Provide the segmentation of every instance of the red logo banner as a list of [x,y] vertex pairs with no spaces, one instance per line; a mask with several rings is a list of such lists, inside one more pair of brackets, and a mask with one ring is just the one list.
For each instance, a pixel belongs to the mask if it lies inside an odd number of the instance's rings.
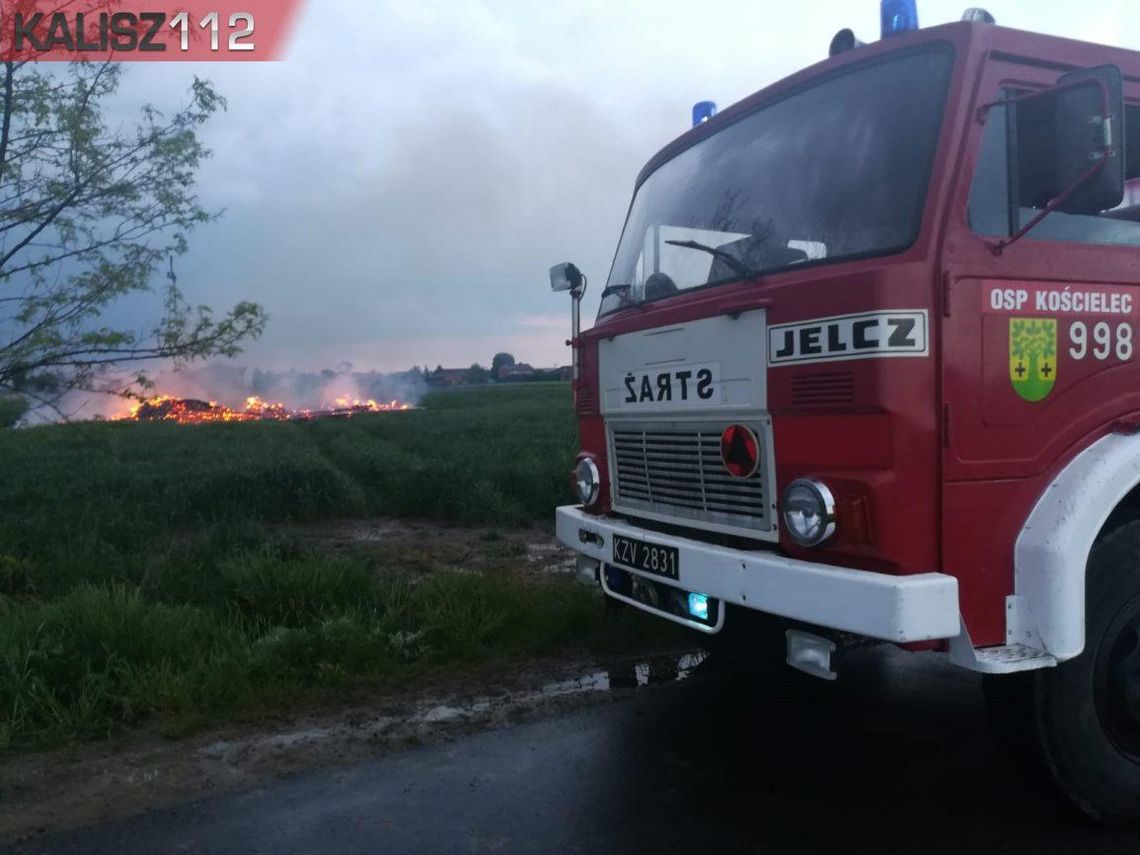
[[160,0],[0,0],[0,61],[266,61],[280,59],[302,0],[215,0],[167,2]]

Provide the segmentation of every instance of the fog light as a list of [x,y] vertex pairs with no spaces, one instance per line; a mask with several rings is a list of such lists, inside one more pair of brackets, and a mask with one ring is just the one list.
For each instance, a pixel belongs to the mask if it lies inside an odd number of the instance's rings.
[[831,655],[837,650],[834,642],[808,633],[795,630],[786,630],[787,650],[787,665],[813,676],[832,681],[837,680],[837,674],[831,669]]
[[593,504],[597,501],[600,491],[600,476],[598,468],[591,458],[583,458],[577,465],[575,473],[575,485],[582,504],[588,506]]
[[688,610],[690,615],[694,618],[701,621],[707,621],[709,615],[708,596],[697,593],[688,593]]
[[834,534],[836,528],[835,505],[834,498],[829,489],[822,483],[806,479],[799,479],[790,483],[784,491],[782,505],[782,516],[787,531],[792,540],[801,546],[812,547],[822,544]]
[[600,562],[589,557],[580,555],[577,559],[576,568],[576,580],[587,585],[595,585],[599,583]]

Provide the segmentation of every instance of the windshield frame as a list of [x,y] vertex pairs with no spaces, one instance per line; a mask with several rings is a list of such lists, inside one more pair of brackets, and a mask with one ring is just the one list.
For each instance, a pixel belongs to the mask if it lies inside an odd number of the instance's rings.
[[949,57],[945,83],[940,97],[932,100],[936,109],[934,145],[929,154],[929,168],[907,239],[898,245],[816,259],[810,259],[759,271],[748,277],[734,276],[685,288],[675,293],[635,300],[627,298],[607,310],[600,305],[598,319],[629,309],[746,281],[764,278],[793,270],[808,270],[830,265],[900,255],[912,249],[920,239],[928,220],[931,194],[946,140],[947,115],[959,70],[959,46],[952,40],[941,38],[899,48],[883,50],[875,55],[852,61],[800,80],[810,69],[776,84],[771,94],[765,97],[769,90],[761,90],[708,122],[695,128],[668,144],[649,161],[638,175],[607,277],[606,289],[628,287],[624,284],[610,285],[621,253],[621,248],[643,185],[663,167],[692,148],[766,109],[842,77],[876,66],[901,60],[916,54],[941,52]]

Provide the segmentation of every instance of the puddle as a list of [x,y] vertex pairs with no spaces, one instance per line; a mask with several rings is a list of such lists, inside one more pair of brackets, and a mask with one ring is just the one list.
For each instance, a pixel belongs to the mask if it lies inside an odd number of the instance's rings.
[[684,680],[707,659],[707,653],[685,653],[680,657],[662,657],[647,661],[626,663],[574,679],[549,684],[540,689],[537,694],[548,697],[591,691],[606,691],[614,689],[630,689],[655,684]]
[[596,691],[606,691],[610,689],[611,685],[608,672],[600,671],[589,675],[548,684],[542,687],[536,694],[546,698],[551,698]]
[[429,724],[473,718],[487,712],[491,709],[491,701],[486,699],[476,700],[465,706],[453,706],[441,705],[433,707],[408,720],[413,723],[420,722]]
[[576,573],[577,565],[577,558],[576,553],[557,542],[529,542],[526,546],[526,559],[529,564],[538,565],[541,572],[560,575],[572,575]]
[[472,716],[489,711],[497,705],[507,704],[526,705],[532,702],[578,694],[633,688],[683,680],[691,676],[709,657],[705,652],[689,652],[679,656],[661,656],[646,660],[634,660],[617,663],[606,668],[545,684],[533,690],[512,692],[497,698],[479,696],[457,706],[440,705],[414,716],[412,720],[439,721]]
[[476,673],[449,683],[453,687],[401,698],[388,696],[354,708],[299,718],[286,726],[255,730],[214,732],[181,742],[135,734],[128,743],[88,745],[10,759],[6,762],[0,802],[0,839],[78,826],[262,785],[266,782],[327,767],[348,766],[415,746],[439,744],[481,732],[572,712],[651,689],[654,684],[687,679],[703,670],[704,653],[647,656],[603,663],[533,663],[497,677]]
[[395,521],[386,520],[374,522],[362,522],[344,525],[335,530],[335,534],[339,535],[345,540],[356,543],[378,543],[413,536],[416,532],[415,527],[405,523]]
[[356,718],[336,726],[310,727],[240,740],[221,740],[198,749],[201,758],[237,766],[255,762],[260,757],[280,756],[282,752],[306,752],[345,744],[424,739],[430,737],[433,730],[442,727],[507,724],[522,713],[539,710],[556,702],[597,693],[628,690],[687,679],[707,660],[707,653],[689,652],[682,655],[659,656],[646,660],[630,660],[545,683],[533,689],[508,691],[495,696],[479,695],[462,698],[438,698],[426,700],[398,715],[389,714]]
[[701,652],[690,652],[680,656],[656,657],[647,661],[634,661],[616,664],[605,669],[569,679],[549,683],[530,693],[524,693],[523,697],[548,698],[591,692],[634,688],[686,679],[707,660],[708,654]]

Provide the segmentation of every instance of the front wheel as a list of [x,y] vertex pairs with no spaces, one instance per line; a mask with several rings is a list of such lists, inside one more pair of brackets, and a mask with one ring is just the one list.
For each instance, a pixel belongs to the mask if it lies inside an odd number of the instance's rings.
[[1140,521],[1117,529],[1095,545],[1087,567],[1086,644],[1083,654],[1054,668],[1006,678],[992,678],[986,696],[999,739],[1022,743],[1012,748],[1031,751],[1031,767],[1041,770],[1064,797],[1084,814],[1104,822],[1126,822],[1140,819]]

